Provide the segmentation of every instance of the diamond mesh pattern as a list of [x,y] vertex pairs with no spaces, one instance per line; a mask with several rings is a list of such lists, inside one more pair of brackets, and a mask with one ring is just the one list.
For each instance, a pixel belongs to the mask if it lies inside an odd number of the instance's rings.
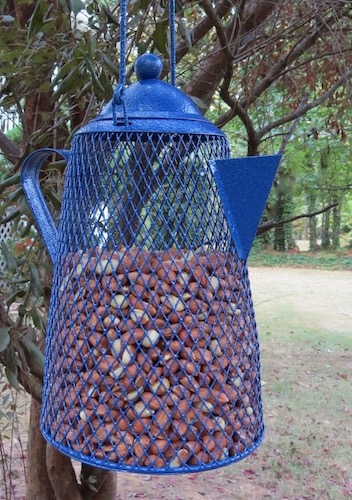
[[192,135],[142,133],[76,135],[67,176],[59,233],[59,262],[56,266],[49,321],[43,403],[41,423],[44,436],[63,452],[79,460],[106,468],[155,473],[186,472],[204,470],[228,464],[246,456],[257,447],[263,436],[258,340],[246,266],[237,257],[211,172],[207,165],[208,159],[229,157],[226,138]]

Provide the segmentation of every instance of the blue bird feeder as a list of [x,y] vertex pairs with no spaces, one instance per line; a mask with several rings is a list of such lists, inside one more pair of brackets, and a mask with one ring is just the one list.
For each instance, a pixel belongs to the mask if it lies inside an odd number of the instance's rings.
[[99,115],[75,134],[70,151],[57,151],[68,160],[60,221],[57,229],[40,190],[38,176],[42,163],[54,150],[46,149],[33,152],[23,163],[22,182],[27,199],[54,265],[54,274],[48,324],[41,429],[45,439],[63,453],[77,460],[102,468],[153,474],[202,471],[231,464],[249,455],[262,441],[264,430],[261,397],[259,347],[246,261],[279,161],[278,156],[232,159],[226,135],[202,116],[192,101],[174,86],[158,80],[162,67],[160,60],[150,53],[136,60],[135,69],[139,80],[127,88],[119,87],[113,99]]

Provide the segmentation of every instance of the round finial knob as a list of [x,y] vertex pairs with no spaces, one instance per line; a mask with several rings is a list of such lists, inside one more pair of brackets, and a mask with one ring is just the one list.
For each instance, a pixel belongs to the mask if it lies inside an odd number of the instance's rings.
[[140,56],[135,62],[134,68],[137,76],[139,80],[157,79],[161,74],[163,66],[162,62],[159,57],[151,53],[147,53]]

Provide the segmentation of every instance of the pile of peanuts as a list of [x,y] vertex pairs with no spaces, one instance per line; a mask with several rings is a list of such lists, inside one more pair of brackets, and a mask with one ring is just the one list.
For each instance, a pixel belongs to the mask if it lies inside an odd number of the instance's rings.
[[52,414],[56,416],[50,428],[55,440],[63,446],[106,463],[115,462],[129,466],[152,469],[197,467],[234,458],[255,444],[261,432],[258,353],[255,327],[246,277],[241,262],[231,255],[219,252],[170,250],[157,252],[123,248],[113,252],[95,248],[91,252],[71,255],[63,267],[60,300],[57,348],[53,352],[52,390],[54,405]]

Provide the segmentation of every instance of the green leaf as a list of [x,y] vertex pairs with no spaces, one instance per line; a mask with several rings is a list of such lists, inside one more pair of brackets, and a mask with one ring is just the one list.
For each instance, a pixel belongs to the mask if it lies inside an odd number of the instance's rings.
[[2,251],[4,256],[7,269],[11,272],[15,272],[17,269],[17,263],[15,258],[9,248],[4,241],[1,244]]
[[85,6],[81,0],[71,0],[69,1],[70,5],[70,10],[76,15],[81,11],[85,9]]
[[20,386],[17,378],[17,374],[10,370],[10,369],[7,365],[5,369],[5,374],[10,384],[15,390],[20,391]]
[[4,328],[0,328],[0,352],[2,352],[6,349],[10,342],[10,337],[9,333],[10,329],[9,327],[2,327]]
[[91,60],[94,60],[96,51],[97,49],[97,45],[96,38],[90,34],[89,35],[88,42],[88,46],[89,56]]
[[149,5],[150,5],[151,1],[152,0],[140,0],[139,3],[140,8],[144,10],[146,10]]
[[51,89],[52,85],[53,84],[49,81],[44,81],[38,88],[37,90],[38,94],[42,92],[47,92]]
[[86,67],[90,74],[91,74],[93,86],[98,98],[103,98],[104,94],[104,88],[100,82],[94,67],[91,61],[88,56],[84,53],[82,51],[82,55],[85,61]]
[[86,9],[88,14],[92,15],[96,13],[95,12],[94,7],[92,3],[90,3],[86,5]]
[[19,207],[21,216],[26,215],[24,216],[29,217],[31,216],[31,212],[26,200],[25,196],[23,196],[20,198]]
[[120,22],[118,18],[112,14],[112,12],[105,6],[103,6],[102,9],[106,16],[109,22],[117,26],[120,26]]
[[6,304],[8,307],[14,302],[16,298],[20,298],[25,296],[27,292],[26,291],[25,289],[20,289],[18,290],[17,290],[10,296],[6,302]]
[[112,61],[111,60],[108,56],[103,53],[101,55],[102,60],[106,67],[110,70],[113,75],[118,76],[119,72],[117,65]]
[[[7,216],[1,219],[1,224],[4,224],[12,220],[13,220],[21,215],[21,212],[19,208],[16,208],[10,212]],[[6,210],[7,206],[8,205],[3,205],[5,206],[0,209],[0,215]]]
[[11,345],[6,349],[5,364],[6,364],[5,373],[11,386],[15,388],[16,390],[20,390],[20,388],[17,377],[18,370],[17,372],[16,358],[14,350],[12,346]]
[[181,35],[184,39],[186,43],[188,49],[191,50],[192,48],[192,40],[190,32],[187,28],[185,23],[183,19],[179,17],[178,22],[178,30]]
[[82,76],[81,73],[80,68],[81,67],[77,66],[73,68],[57,87],[53,95],[53,99],[56,100],[59,95],[62,95],[69,91],[69,90],[73,90],[76,83],[80,81]]
[[31,289],[36,296],[39,297],[43,294],[43,289],[42,287],[41,280],[38,268],[32,263],[31,262],[29,266],[30,268],[30,277],[31,275],[30,284]]
[[27,310],[25,304],[20,304],[18,308],[18,314],[21,318],[22,317],[26,316],[27,312]]
[[43,331],[44,330],[44,326],[43,322],[42,317],[39,312],[37,308],[38,307],[33,306],[30,312],[30,314],[32,317],[34,324],[34,325],[39,331]]
[[144,41],[140,41],[142,42],[138,43],[137,49],[138,51],[138,55],[142,55],[143,54],[147,51],[147,47],[148,47],[146,43]]
[[31,230],[34,229],[35,229],[34,223],[34,219],[31,217],[29,217],[25,225],[20,232],[19,235],[20,238],[23,238],[30,234]]
[[188,97],[201,109],[207,109],[208,107],[202,100],[197,97],[189,95]]
[[61,201],[56,194],[52,189],[48,188],[43,190],[46,196],[49,198],[53,205],[54,209],[59,211],[61,208]]
[[22,346],[25,356],[26,360],[31,371],[35,376],[42,377],[44,370],[44,358],[43,354],[36,344],[32,341],[26,336],[25,336],[20,339],[20,345]]
[[168,55],[167,47],[168,25],[168,21],[166,20],[157,21],[154,32],[152,36],[153,41],[156,47],[160,53],[166,56]]
[[24,188],[20,187],[14,191],[9,195],[7,199],[12,203],[15,201],[17,201],[22,194],[23,196],[23,189]]
[[34,35],[40,31],[44,23],[44,20],[47,6],[46,6],[44,1],[40,0],[36,2],[36,5],[32,15],[30,19],[27,35],[27,39],[30,40],[32,37]]
[[106,74],[106,73],[102,68],[101,74],[99,78],[99,80],[104,89],[105,89],[104,94],[104,100],[107,101],[111,99],[113,94],[113,89],[110,81]]
[[75,57],[71,59],[60,68],[59,71],[53,80],[53,85],[57,85],[63,78],[69,74],[71,70],[76,68],[82,60],[81,56],[80,58]]
[[6,188],[19,183],[20,181],[20,174],[18,173],[19,174],[14,174],[14,175],[5,179],[1,182],[0,183],[0,191],[2,191]]

